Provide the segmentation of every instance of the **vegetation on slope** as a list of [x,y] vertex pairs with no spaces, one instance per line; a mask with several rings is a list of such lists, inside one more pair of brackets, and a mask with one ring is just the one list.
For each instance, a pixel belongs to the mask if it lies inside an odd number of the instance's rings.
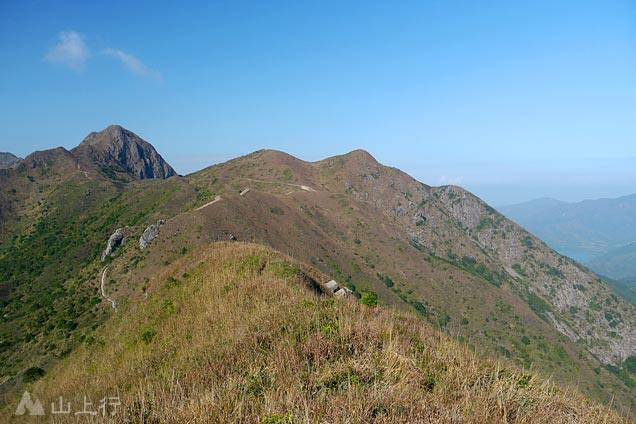
[[414,316],[362,305],[355,298],[335,299],[307,289],[303,275],[316,273],[262,246],[218,243],[169,265],[148,282],[147,298],[139,293],[102,328],[30,389],[46,406],[61,397],[80,406],[84,396],[93,400],[115,395],[122,401],[114,418],[116,422],[502,422],[623,422],[610,409],[589,403],[573,390],[565,391],[533,375],[477,357],[474,353],[435,330]]
[[[45,161],[21,173],[7,173],[8,191],[0,193],[10,198],[8,220],[0,216],[0,262],[0,393],[11,397],[23,382],[32,381],[80,344],[94,342],[92,334],[110,314],[110,305],[101,299],[98,290],[101,265],[98,258],[108,236],[117,228],[127,226],[126,235],[134,242],[146,225],[160,218],[169,218],[151,247],[141,252],[135,242],[127,244],[110,265],[105,288],[124,311],[131,295],[143,295],[149,278],[158,270],[196,248],[229,238],[260,243],[289,254],[348,285],[366,306],[383,305],[416,312],[425,320],[485,355],[497,355],[564,384],[574,384],[585,395],[633,413],[636,367],[632,367],[634,311],[584,268],[550,251],[544,244],[510,222],[475,197],[456,187],[429,188],[397,170],[381,166],[367,153],[360,151],[310,164],[279,152],[261,151],[180,179],[126,182],[67,160]],[[210,206],[210,201],[222,195],[222,200]]]
[[[588,396],[626,410],[636,411],[632,380],[622,361],[636,350],[632,323],[636,318],[636,310],[620,298],[587,269],[558,254],[474,196],[458,187],[428,187],[398,170],[380,165],[367,153],[359,151],[313,163],[304,162],[280,152],[261,151],[203,170],[187,177],[200,193],[208,193],[201,205],[221,194],[224,200],[189,217],[178,217],[172,222],[174,230],[201,234],[200,240],[206,242],[221,229],[229,229],[240,240],[257,241],[285,252],[356,288],[358,292],[374,292],[382,304],[403,310],[413,309],[432,324],[487,354],[504,356],[522,366],[578,387]],[[246,187],[252,189],[245,197],[237,194]],[[302,190],[303,185],[313,188],[313,193]],[[196,219],[196,227],[186,221]]]
[[66,355],[107,317],[109,304],[103,304],[98,290],[101,265],[99,258],[109,236],[117,227],[140,226],[130,230],[138,236],[145,226],[167,215],[172,215],[182,205],[185,189],[179,179],[134,182],[124,188],[117,189],[109,180],[84,180],[83,173],[80,180],[72,180],[48,190],[41,203],[41,212],[31,217],[32,224],[0,245],[0,393],[20,385],[23,378],[22,373],[32,367],[47,368],[49,364]]

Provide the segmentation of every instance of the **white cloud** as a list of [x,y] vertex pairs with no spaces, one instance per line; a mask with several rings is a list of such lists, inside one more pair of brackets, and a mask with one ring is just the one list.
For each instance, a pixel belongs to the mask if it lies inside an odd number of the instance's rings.
[[139,59],[135,56],[131,54],[126,53],[120,50],[112,48],[107,48],[100,53],[119,59],[128,70],[132,73],[141,76],[146,77],[150,77],[159,79],[162,77],[158,71],[149,68]]
[[51,63],[67,66],[76,71],[81,71],[84,67],[87,60],[90,55],[90,51],[87,46],[82,35],[74,31],[60,32],[58,43],[50,47],[45,56],[45,60]]
[[465,180],[466,179],[462,176],[449,177],[444,175],[439,178],[439,184],[442,185],[456,185],[458,186],[463,184]]

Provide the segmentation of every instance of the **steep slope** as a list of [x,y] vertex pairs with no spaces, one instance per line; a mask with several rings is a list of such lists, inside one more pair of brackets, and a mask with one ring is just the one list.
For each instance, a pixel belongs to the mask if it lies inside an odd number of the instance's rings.
[[6,169],[11,168],[20,162],[22,159],[8,152],[0,152],[0,169]]
[[141,179],[158,178],[163,179],[177,175],[174,170],[150,144],[132,132],[118,125],[112,125],[101,131],[89,134],[72,152],[81,164],[95,164],[100,171],[111,177],[123,175],[135,179]]
[[[400,314],[362,305],[353,299],[338,299],[318,294],[306,282],[315,278],[323,281],[328,278],[274,251],[258,246],[234,243],[213,245],[184,257],[157,272],[147,283],[146,293],[133,296],[129,304],[30,391],[47,406],[61,397],[76,411],[87,399],[108,399],[108,422],[426,422],[451,423],[515,422],[532,423],[557,422],[569,423],[625,422],[608,409],[591,404],[574,391],[561,391],[530,373],[524,373],[481,358],[409,314]],[[73,419],[59,414],[60,423]]]

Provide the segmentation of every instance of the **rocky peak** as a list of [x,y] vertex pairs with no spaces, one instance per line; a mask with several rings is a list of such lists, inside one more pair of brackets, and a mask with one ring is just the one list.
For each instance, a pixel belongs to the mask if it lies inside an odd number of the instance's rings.
[[22,159],[8,152],[0,152],[0,169],[7,169],[12,168],[19,163]]
[[159,178],[164,179],[176,175],[174,170],[161,156],[152,145],[132,132],[118,125],[112,125],[99,132],[93,132],[84,139],[81,144],[72,150],[73,154],[77,156],[79,161],[88,161],[98,165],[106,172],[124,172],[135,179]]

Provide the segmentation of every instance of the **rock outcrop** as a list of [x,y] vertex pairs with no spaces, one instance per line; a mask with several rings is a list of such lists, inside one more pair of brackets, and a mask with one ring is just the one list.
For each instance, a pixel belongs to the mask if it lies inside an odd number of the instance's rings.
[[119,246],[124,245],[126,240],[123,228],[119,228],[109,237],[106,248],[102,254],[101,261],[105,261],[107,257],[116,257],[116,251]]
[[12,168],[18,164],[22,159],[8,152],[0,152],[0,169],[8,169]]
[[173,168],[165,161],[152,145],[132,132],[120,126],[112,125],[101,131],[91,133],[76,147],[71,152],[83,163],[89,162],[97,165],[105,173],[109,176],[115,176],[119,173],[124,173],[135,179],[145,179],[156,178],[163,179],[177,175]]
[[153,224],[147,227],[140,238],[139,243],[140,249],[144,250],[153,239],[156,238],[159,233],[160,226],[164,224],[165,220],[161,219],[155,224]]
[[333,295],[338,298],[343,297],[354,294],[348,287],[342,286],[334,280],[331,280],[324,284],[324,289],[329,293]]

